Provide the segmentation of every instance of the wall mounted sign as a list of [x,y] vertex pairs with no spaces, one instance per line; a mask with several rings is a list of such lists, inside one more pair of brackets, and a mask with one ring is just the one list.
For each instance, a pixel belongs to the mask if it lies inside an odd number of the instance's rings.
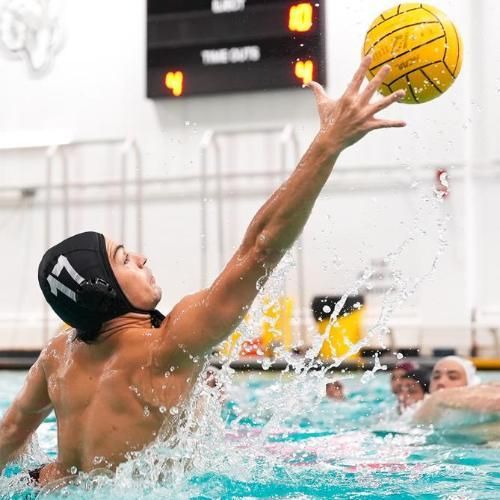
[[0,43],[9,54],[26,62],[31,71],[38,74],[46,72],[52,65],[55,56],[63,46],[63,34],[60,24],[61,2],[57,0],[8,0],[2,6],[0,12]]

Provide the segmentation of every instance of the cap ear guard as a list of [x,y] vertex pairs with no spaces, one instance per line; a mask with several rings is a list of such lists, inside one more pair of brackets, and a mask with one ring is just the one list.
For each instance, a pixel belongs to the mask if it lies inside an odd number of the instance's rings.
[[117,294],[115,290],[104,280],[100,278],[92,278],[94,279],[84,281],[80,283],[79,288],[76,292],[77,303],[93,312],[107,313],[112,311]]

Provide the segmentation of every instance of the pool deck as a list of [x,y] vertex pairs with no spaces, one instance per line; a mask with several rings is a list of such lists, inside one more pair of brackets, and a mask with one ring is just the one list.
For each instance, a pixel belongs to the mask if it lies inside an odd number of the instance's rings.
[[40,354],[40,350],[0,350],[0,370],[26,370],[30,368],[34,363]]
[[[321,370],[326,366],[333,371],[342,371],[373,370],[376,364],[374,357],[344,360],[338,367],[332,362],[315,360],[305,365],[303,358],[298,358],[299,363],[296,363],[301,367],[306,366],[310,369],[315,370]],[[294,370],[294,364],[280,359],[271,361],[264,358],[246,358],[231,362],[230,367],[238,371],[275,371]],[[421,368],[427,369],[431,369],[441,357],[434,357],[423,356],[415,357],[405,357],[400,360],[393,356],[381,356],[379,359],[380,366],[388,370],[392,370],[396,364],[402,361],[411,361]],[[472,360],[479,370],[500,370],[500,359],[492,358],[474,358]],[[224,362],[214,357],[211,364],[216,367],[220,368]]]
[[[238,371],[275,371],[294,370],[294,363],[289,363],[282,359],[270,360],[263,357],[252,357],[248,356],[231,362],[230,367]],[[33,350],[27,351],[17,350],[15,351],[0,351],[0,370],[27,370],[32,366],[40,354],[40,350]],[[372,370],[375,365],[374,357],[361,357],[356,359],[345,360],[338,366],[326,361],[311,360],[306,366],[313,370],[319,370],[327,366],[332,370],[337,371],[347,370],[351,371],[362,370]],[[479,370],[500,370],[500,358],[474,358],[473,361]],[[404,361],[412,361],[424,368],[430,368],[441,358],[424,356],[404,357]],[[382,366],[386,365],[389,371],[400,361],[393,355],[380,357],[379,361]],[[224,361],[214,356],[210,363],[216,367],[221,367]],[[297,357],[297,365],[304,366],[304,361],[303,357]]]

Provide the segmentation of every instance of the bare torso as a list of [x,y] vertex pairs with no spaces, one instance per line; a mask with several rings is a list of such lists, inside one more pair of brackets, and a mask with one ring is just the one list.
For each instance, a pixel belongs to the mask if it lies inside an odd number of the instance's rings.
[[114,468],[120,463],[126,461],[130,452],[139,451],[156,438],[161,427],[168,429],[169,419],[173,419],[171,409],[182,404],[195,381],[199,368],[194,364],[179,369],[174,363],[160,366],[155,357],[155,348],[161,335],[165,335],[166,326],[156,329],[151,328],[149,317],[135,314],[129,314],[109,322],[98,343],[90,345],[73,340],[73,330],[68,331],[52,340],[43,353],[42,361],[48,384],[49,395],[57,417],[58,433],[58,460],[42,477],[42,483],[60,477],[69,475],[73,471],[87,471],[102,467]]

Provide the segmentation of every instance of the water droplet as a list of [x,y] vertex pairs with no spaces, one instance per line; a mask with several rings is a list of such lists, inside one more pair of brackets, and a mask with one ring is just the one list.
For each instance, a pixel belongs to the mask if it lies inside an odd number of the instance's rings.
[[149,417],[150,415],[150,410],[148,406],[145,406],[144,409],[144,416]]
[[175,406],[174,406],[170,408],[169,413],[172,415],[177,415],[179,412],[178,408]]
[[161,406],[160,405],[159,410],[161,414],[165,414],[167,410],[165,406]]
[[76,466],[72,466],[70,469],[70,473],[74,475],[77,474],[78,470]]
[[331,312],[332,310],[330,306],[326,305],[324,305],[322,309],[324,313],[328,313],[327,314]]
[[398,360],[402,359],[403,358],[403,354],[401,353],[397,353],[396,356]]
[[375,377],[374,373],[372,371],[368,370],[366,371],[365,371],[360,380],[361,384],[365,384],[374,379]]

